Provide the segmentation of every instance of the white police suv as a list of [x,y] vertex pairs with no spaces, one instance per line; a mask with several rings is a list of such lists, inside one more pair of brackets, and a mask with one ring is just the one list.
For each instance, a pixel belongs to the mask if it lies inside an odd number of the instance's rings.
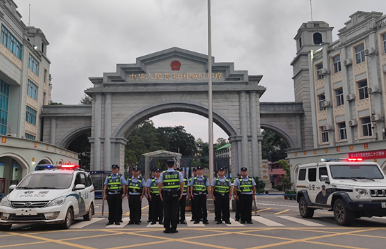
[[46,170],[40,169],[29,174],[16,186],[11,186],[12,192],[1,200],[0,205],[0,230],[4,231],[10,229],[13,224],[32,224],[36,223],[59,224],[63,229],[69,229],[75,217],[83,216],[84,220],[91,220],[94,213],[95,197],[94,187],[90,175],[82,170],[76,165],[69,165],[53,166],[48,165]]
[[364,162],[360,159],[350,159],[342,161],[337,159],[322,159],[322,163],[312,163],[299,166],[296,179],[297,199],[299,206],[300,215],[304,218],[312,218],[314,214],[314,209],[325,209],[333,212],[335,220],[339,225],[348,226],[353,224],[355,218],[377,216],[381,217],[386,215],[386,181],[385,176],[377,163],[369,162]]

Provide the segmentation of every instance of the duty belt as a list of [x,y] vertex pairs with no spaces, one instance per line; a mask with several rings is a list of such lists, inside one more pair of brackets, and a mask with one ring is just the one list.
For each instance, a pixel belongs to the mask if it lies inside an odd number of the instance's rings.
[[122,192],[119,190],[113,191],[109,190],[108,193],[114,193],[114,194]]
[[229,193],[215,193],[215,195],[219,195],[224,196],[229,195]]

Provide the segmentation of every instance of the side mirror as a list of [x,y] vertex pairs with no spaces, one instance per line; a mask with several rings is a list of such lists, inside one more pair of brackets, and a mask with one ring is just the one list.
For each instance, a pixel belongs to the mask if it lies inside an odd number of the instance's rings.
[[323,182],[329,182],[329,177],[326,175],[321,175],[320,181],[321,180]]
[[85,185],[83,184],[78,184],[75,186],[75,190],[80,190],[85,189]]
[[13,191],[16,187],[16,185],[13,185],[9,186],[9,192]]

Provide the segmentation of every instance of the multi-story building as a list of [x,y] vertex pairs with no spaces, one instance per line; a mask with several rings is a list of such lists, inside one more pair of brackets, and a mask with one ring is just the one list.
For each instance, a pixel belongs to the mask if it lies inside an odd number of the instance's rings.
[[339,40],[332,41],[332,28],[326,22],[314,21],[302,24],[295,37],[297,48],[297,54],[291,64],[294,70],[295,101],[303,103],[304,112],[305,150],[288,154],[293,166],[300,163],[313,162],[323,157],[361,157],[366,160],[378,161],[385,172],[386,151],[385,122],[386,98],[386,16],[379,12],[366,12],[358,11],[350,16],[350,20],[346,22],[344,27],[338,32]]
[[57,147],[42,143],[42,124],[40,116],[43,105],[47,105],[51,100],[50,67],[50,61],[47,57],[47,49],[49,44],[41,29],[25,25],[21,20],[21,16],[17,9],[17,5],[11,0],[0,0],[0,23],[1,29],[0,52],[0,173],[0,193],[5,190],[11,181],[16,181],[33,169],[38,162],[54,163],[61,161],[70,161],[77,162],[77,154]]

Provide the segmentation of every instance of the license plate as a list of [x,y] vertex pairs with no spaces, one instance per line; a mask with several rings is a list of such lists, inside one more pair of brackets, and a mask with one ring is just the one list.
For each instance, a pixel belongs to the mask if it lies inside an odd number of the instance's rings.
[[17,216],[26,216],[33,215],[37,215],[37,210],[27,209],[19,209],[21,210],[17,210],[16,213]]
[[386,208],[386,202],[382,202],[381,204],[382,208]]

